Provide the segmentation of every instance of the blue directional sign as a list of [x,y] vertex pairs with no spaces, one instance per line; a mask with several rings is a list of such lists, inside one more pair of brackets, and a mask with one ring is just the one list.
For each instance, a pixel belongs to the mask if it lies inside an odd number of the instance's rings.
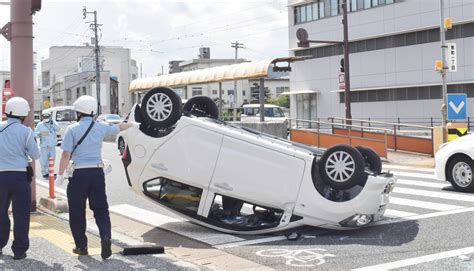
[[447,116],[448,120],[466,120],[467,118],[467,109],[466,111],[467,103],[467,95],[465,94],[447,94]]

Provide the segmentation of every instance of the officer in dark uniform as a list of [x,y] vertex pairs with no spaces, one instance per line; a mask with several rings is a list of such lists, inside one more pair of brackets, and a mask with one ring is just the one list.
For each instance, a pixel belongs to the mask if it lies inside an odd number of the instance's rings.
[[14,259],[17,260],[26,258],[26,252],[29,247],[29,239],[28,235],[29,231],[31,199],[31,189],[30,184],[32,175],[28,179],[27,170],[28,162],[29,158],[37,160],[40,156],[39,149],[34,139],[35,135],[31,129],[22,124],[25,118],[29,114],[30,108],[28,102],[24,99],[20,97],[13,97],[6,102],[5,112],[8,119],[4,122],[0,122],[0,231],[0,255],[2,254],[2,250],[6,245],[9,239],[10,229],[10,222],[8,214],[10,203],[13,203],[12,208],[14,224],[14,240],[11,248],[14,254]]
[[[102,250],[101,253],[102,258],[105,259],[111,256],[111,225],[106,194],[105,181],[102,158],[101,156],[102,142],[107,136],[116,135],[122,130],[128,129],[132,124],[123,123],[116,125],[111,125],[101,122],[94,122],[93,117],[96,113],[98,106],[97,100],[90,96],[85,95],[78,98],[74,103],[74,110],[76,111],[79,121],[71,125],[66,129],[61,147],[63,151],[61,158],[59,172],[55,183],[59,185],[63,182],[63,175],[68,165],[70,159],[73,163],[74,171],[69,180],[67,191],[69,208],[70,226],[76,246],[72,252],[79,255],[88,255],[88,247],[86,233],[86,200],[89,199],[89,206],[93,212],[100,233]],[[89,132],[84,138],[81,144],[77,144],[90,128]]]

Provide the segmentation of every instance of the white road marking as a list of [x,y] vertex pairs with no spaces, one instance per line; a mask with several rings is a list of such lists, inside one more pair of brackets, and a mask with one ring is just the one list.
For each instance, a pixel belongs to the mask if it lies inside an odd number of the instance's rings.
[[418,215],[419,214],[408,212],[400,211],[391,209],[387,209],[384,214],[384,217],[395,218],[400,218],[412,216]]
[[441,181],[436,179],[434,174],[427,174],[410,172],[402,171],[391,171],[392,174],[397,177],[403,176],[404,177],[410,177],[419,178],[436,180],[441,182]]
[[222,249],[238,247],[242,246],[251,245],[269,242],[273,242],[278,241],[287,240],[286,236],[273,236],[275,237],[270,237],[257,239],[230,243],[223,244],[214,246],[214,247],[218,249]]
[[170,217],[136,207],[126,204],[122,204],[109,207],[110,212],[126,217],[135,221],[164,229],[192,239],[201,241],[212,246],[220,244],[244,241],[245,239],[237,237],[233,235],[221,233],[186,221]]
[[394,197],[392,196],[390,199],[389,204],[389,208],[392,208],[391,204],[401,205],[426,209],[440,211],[445,211],[459,209],[463,208],[463,206],[460,206],[444,204],[431,202],[414,200]]
[[392,219],[382,220],[370,225],[373,226],[391,224],[409,221],[414,220],[418,220],[437,217],[448,215],[452,215],[457,214],[469,212],[474,212],[474,207],[469,207],[471,208],[464,208],[460,209],[437,212],[419,215],[415,216],[411,216],[402,218]]
[[383,169],[386,170],[408,170],[421,172],[432,173],[434,174],[434,169],[432,168],[424,168],[409,166],[397,165],[393,165],[383,164]]
[[411,195],[430,197],[435,198],[442,199],[446,199],[456,201],[463,201],[467,202],[474,203],[474,195],[470,195],[458,193],[440,192],[429,191],[417,189],[403,188],[399,187],[395,187],[393,191],[395,193],[399,193]]
[[403,179],[398,179],[396,183],[396,185],[401,184],[405,185],[418,186],[434,188],[443,188],[450,185],[449,183],[431,182],[419,181]]
[[361,268],[353,269],[353,271],[379,270],[388,270],[405,267],[444,259],[462,255],[470,254],[474,253],[474,247],[468,247],[464,248],[455,250],[442,252],[423,256],[408,259],[387,263],[376,265]]

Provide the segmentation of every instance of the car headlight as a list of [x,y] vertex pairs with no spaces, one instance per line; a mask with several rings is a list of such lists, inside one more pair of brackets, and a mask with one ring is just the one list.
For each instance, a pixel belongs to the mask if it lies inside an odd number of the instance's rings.
[[363,214],[357,214],[347,218],[340,222],[338,223],[343,227],[361,227],[370,224],[372,221],[373,223],[373,215]]

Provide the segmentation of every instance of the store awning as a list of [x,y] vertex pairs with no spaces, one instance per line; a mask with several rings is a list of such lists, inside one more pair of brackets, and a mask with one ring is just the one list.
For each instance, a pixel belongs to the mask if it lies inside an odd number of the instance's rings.
[[157,87],[176,87],[197,84],[203,84],[245,79],[264,78],[268,77],[270,72],[277,70],[279,71],[283,68],[277,64],[287,62],[289,68],[289,63],[306,59],[303,57],[285,57],[283,58],[278,58],[254,62],[221,66],[198,70],[177,73],[133,80],[130,85],[129,90],[131,92],[148,90]]
[[281,93],[280,95],[294,95],[311,94],[316,94],[320,93],[320,91],[312,90],[303,90],[299,91],[290,91]]

